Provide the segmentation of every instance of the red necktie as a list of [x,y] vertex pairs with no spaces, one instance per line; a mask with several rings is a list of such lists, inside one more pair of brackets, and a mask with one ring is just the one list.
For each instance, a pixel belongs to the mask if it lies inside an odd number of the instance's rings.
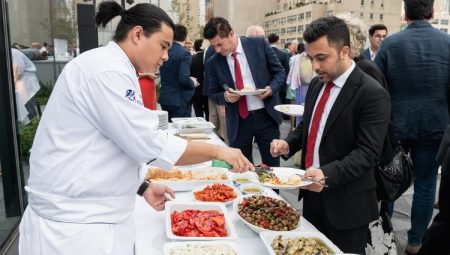
[[313,158],[315,145],[319,127],[320,121],[327,101],[330,95],[331,88],[335,85],[331,82],[328,82],[320,99],[315,110],[314,115],[312,121],[311,127],[307,140],[307,144],[305,160],[305,167],[306,169],[310,167],[313,163]]
[[[239,62],[237,56],[237,52],[233,52],[232,55],[234,59],[235,79],[235,84],[237,89],[242,89],[244,88],[243,79]],[[241,96],[239,100],[239,113],[240,117],[244,119],[248,117],[249,113],[248,111],[247,104],[246,96]]]

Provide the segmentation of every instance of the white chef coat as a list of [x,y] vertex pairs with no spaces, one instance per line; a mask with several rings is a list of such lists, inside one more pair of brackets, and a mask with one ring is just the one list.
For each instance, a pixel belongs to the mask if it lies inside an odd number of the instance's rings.
[[[31,235],[43,235],[39,230],[46,227],[45,238],[58,242],[63,232],[74,230],[70,223],[83,223],[81,225],[98,225],[101,229],[105,224],[124,225],[130,224],[129,217],[133,211],[136,192],[141,181],[138,176],[139,162],[147,162],[157,158],[152,164],[165,168],[171,168],[186,149],[187,141],[158,130],[158,118],[156,114],[142,106],[142,99],[136,71],[123,50],[113,41],[107,45],[82,54],[68,63],[59,77],[49,100],[37,131],[31,151],[30,162],[30,176],[26,188],[29,198],[29,207],[21,224],[21,230],[27,232],[28,240],[35,240]],[[20,245],[21,249],[35,252],[36,246],[23,241]],[[29,218],[42,217],[45,221],[34,220],[43,226],[32,225]],[[70,247],[75,254],[77,247],[76,240]],[[93,230],[92,241],[97,239]],[[104,252],[95,254],[117,254]],[[53,228],[47,228],[50,223]]]
[[34,64],[25,54],[20,51],[16,49],[12,48],[13,71],[15,84],[16,101],[16,105],[18,116],[18,121],[25,124],[29,122],[28,116],[28,112],[25,107],[25,104],[39,91],[40,87],[39,82],[36,76],[36,68]]

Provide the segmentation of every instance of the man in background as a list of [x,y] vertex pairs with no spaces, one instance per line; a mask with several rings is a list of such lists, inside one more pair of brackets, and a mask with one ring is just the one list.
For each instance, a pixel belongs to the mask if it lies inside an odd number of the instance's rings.
[[392,110],[397,138],[406,152],[410,153],[412,159],[415,176],[414,183],[414,192],[411,213],[411,228],[408,232],[408,243],[405,250],[409,254],[416,254],[421,247],[422,239],[432,216],[434,203],[438,169],[436,155],[445,130],[449,123],[448,98],[448,87],[450,83],[450,36],[432,27],[428,20],[433,18],[433,8],[434,0],[404,0],[405,17],[408,23],[407,27],[403,30],[390,36],[384,40],[376,56],[375,61],[386,77],[392,102]]
[[363,55],[367,58],[373,61],[374,61],[375,58],[378,50],[380,46],[386,37],[387,37],[388,33],[387,27],[383,24],[376,24],[372,26],[371,26],[369,30],[369,33],[370,45],[367,49],[363,51]]
[[263,28],[261,26],[257,25],[253,25],[248,27],[246,34],[247,37],[265,37],[265,32]]
[[[234,32],[226,19],[219,17],[213,17],[206,25],[204,29],[204,35],[216,52],[208,61],[206,65],[209,73],[209,84],[210,96],[220,105],[225,105],[228,137],[231,147],[239,148],[248,159],[252,161],[253,138],[258,145],[261,156],[262,162],[270,166],[279,166],[279,157],[272,157],[270,153],[270,142],[274,139],[279,138],[280,133],[279,126],[282,120],[280,113],[274,110],[274,106],[280,103],[278,92],[284,86],[286,78],[285,72],[274,52],[263,37],[238,37]],[[250,91],[260,89],[264,89],[263,93],[256,95],[241,95],[224,89],[224,84],[237,90],[245,89]]]
[[190,68],[192,60],[191,54],[182,46],[187,36],[187,30],[185,26],[176,23],[174,31],[174,42],[168,53],[169,58],[160,68],[161,84],[159,100],[162,110],[168,111],[169,122],[172,118],[179,117],[191,117],[191,100],[195,91],[195,87],[199,85],[195,78],[190,77]]

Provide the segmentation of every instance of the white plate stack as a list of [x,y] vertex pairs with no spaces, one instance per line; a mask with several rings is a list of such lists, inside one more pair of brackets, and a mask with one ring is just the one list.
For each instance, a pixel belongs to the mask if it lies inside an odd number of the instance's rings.
[[158,129],[160,129],[164,130],[168,129],[168,122],[169,124],[168,117],[168,113],[167,111],[159,110],[154,110],[154,111],[157,115],[159,120]]

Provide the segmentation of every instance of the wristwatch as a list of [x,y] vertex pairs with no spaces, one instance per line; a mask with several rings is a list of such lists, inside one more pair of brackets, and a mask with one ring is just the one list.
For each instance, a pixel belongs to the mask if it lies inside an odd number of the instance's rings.
[[149,186],[151,182],[148,180],[144,180],[144,181],[140,186],[138,189],[137,193],[139,196],[143,196],[143,195]]

